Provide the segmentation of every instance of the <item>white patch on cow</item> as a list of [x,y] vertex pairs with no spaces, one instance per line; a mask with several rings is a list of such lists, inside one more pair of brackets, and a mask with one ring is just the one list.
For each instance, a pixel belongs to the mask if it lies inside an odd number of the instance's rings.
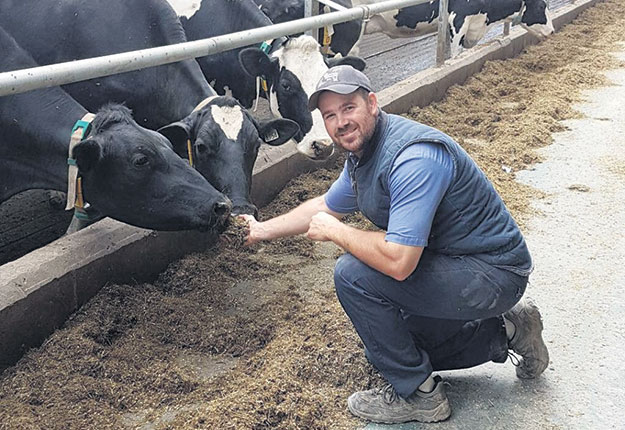
[[[467,15],[464,20],[462,25],[458,33],[454,34],[452,44],[458,47],[463,36],[464,36],[463,47],[468,48],[475,46],[482,38],[485,34],[489,26],[487,24],[487,14],[483,13],[472,15]],[[455,18],[455,13],[450,14],[449,22],[453,30],[453,21]]]
[[541,39],[545,38],[553,34],[555,30],[553,24],[552,20],[551,15],[548,9],[545,9],[546,24],[536,24],[528,26],[528,25],[522,23],[521,26],[534,35]]
[[243,113],[239,106],[223,106],[211,105],[211,113],[215,121],[221,128],[227,138],[236,142],[241,131],[243,123]]
[[184,17],[190,19],[200,8],[201,4],[201,0],[167,0],[172,7],[176,13],[178,17]]
[[314,38],[305,35],[292,39],[270,56],[278,59],[280,66],[285,68],[294,74],[300,81],[304,90],[308,96],[313,92],[318,81],[328,68],[320,51],[320,46]]
[[282,116],[279,111],[278,99],[277,94],[273,88],[272,89],[270,93],[269,100],[269,102],[270,110],[275,117],[282,118]]

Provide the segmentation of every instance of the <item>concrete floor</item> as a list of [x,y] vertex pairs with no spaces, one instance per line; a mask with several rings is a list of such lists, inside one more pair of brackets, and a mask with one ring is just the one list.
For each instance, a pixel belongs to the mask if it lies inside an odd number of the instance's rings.
[[[473,369],[442,373],[453,410],[450,420],[440,424],[367,425],[366,430],[444,429],[449,430],[502,429],[536,430],[549,429],[579,429],[588,430],[625,429],[625,370],[621,349],[625,341],[625,211],[625,123],[625,68],[606,73],[616,85],[586,92],[587,101],[577,107],[587,118],[566,121],[569,131],[556,134],[554,143],[541,151],[546,160],[530,171],[517,172],[518,180],[545,192],[548,197],[534,202],[536,216],[530,221],[526,237],[536,265],[527,294],[535,299],[543,314],[545,330],[544,334],[551,356],[550,366],[541,378],[526,381],[517,379],[511,363],[483,365]],[[619,58],[625,61],[625,44]]]

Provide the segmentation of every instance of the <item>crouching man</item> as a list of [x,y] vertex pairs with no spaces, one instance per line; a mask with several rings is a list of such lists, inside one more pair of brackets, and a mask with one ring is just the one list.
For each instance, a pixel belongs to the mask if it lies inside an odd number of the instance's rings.
[[[491,361],[505,362],[511,349],[522,357],[516,371],[519,378],[535,378],[545,370],[550,359],[542,337],[542,319],[537,307],[523,296],[532,267],[532,261],[521,232],[492,185],[468,154],[452,139],[440,131],[408,119],[381,111],[368,77],[349,66],[338,66],[327,70],[309,101],[309,110],[320,109],[328,133],[336,144],[348,152],[344,170],[325,194],[305,202],[289,212],[264,222],[245,216],[249,223],[248,244],[301,233],[316,241],[332,241],[347,252],[337,260],[334,275],[337,296],[363,342],[367,357],[390,384],[382,388],[354,393],[348,399],[349,410],[359,417],[376,422],[399,423],[408,421],[437,422],[450,417],[451,409],[440,377],[432,375],[435,371],[467,368]],[[382,230],[373,232],[356,229],[340,222],[342,215],[358,211]]]

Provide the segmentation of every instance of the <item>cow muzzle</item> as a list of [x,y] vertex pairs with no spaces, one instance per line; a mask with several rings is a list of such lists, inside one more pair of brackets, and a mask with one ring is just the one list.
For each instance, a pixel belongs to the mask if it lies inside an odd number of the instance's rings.
[[230,215],[232,216],[245,215],[251,215],[255,217],[253,218],[258,218],[258,210],[256,206],[252,204],[242,204],[240,205],[236,205],[234,206]]
[[230,214],[232,210],[232,204],[229,199],[215,202],[212,206],[210,212],[208,224],[201,230],[206,231],[212,228],[222,232],[225,228]]
[[316,139],[300,142],[297,146],[297,150],[309,158],[313,160],[321,161],[326,160],[330,158],[334,152],[334,146],[333,142],[329,139]]

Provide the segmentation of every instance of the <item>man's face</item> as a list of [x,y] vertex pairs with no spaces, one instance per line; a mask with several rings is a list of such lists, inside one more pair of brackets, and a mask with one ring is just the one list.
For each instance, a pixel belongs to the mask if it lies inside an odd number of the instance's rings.
[[318,107],[321,113],[327,132],[335,143],[346,150],[360,156],[365,144],[373,135],[378,112],[377,99],[374,93],[369,93],[365,99],[360,91],[344,95],[329,91],[325,91],[320,94],[318,101]]

